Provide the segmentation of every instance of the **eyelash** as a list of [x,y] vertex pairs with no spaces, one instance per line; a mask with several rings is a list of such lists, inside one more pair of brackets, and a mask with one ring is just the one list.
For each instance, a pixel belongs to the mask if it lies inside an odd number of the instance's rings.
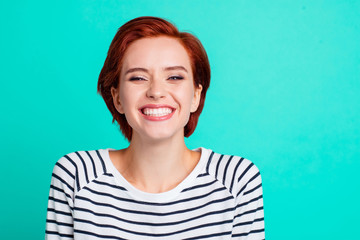
[[147,80],[145,78],[141,77],[132,77],[128,80],[133,81],[142,81]]
[[[185,78],[179,75],[174,75],[176,76],[171,76],[167,79],[170,80],[182,80]],[[141,77],[132,77],[128,80],[131,81],[142,81],[146,80],[145,78]]]
[[184,79],[184,77],[177,75],[175,76],[171,76],[167,79],[170,80],[180,80]]

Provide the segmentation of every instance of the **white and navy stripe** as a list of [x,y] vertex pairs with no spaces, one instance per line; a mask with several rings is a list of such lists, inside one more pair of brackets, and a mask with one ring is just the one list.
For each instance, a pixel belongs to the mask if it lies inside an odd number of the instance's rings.
[[81,151],[69,154],[61,158],[54,167],[50,189],[46,229],[46,239],[53,239],[198,239],[264,239],[264,219],[261,178],[259,171],[253,163],[246,159],[234,156],[217,154],[208,149],[200,148],[201,154],[201,159],[190,175],[174,189],[164,193],[155,194],[147,193],[137,190],[124,179],[111,162],[108,149],[92,151]]

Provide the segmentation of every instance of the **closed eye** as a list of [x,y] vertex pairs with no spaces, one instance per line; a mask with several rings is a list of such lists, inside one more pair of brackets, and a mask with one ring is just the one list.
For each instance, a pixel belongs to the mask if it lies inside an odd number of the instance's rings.
[[132,77],[128,80],[131,81],[145,81],[146,79],[142,77]]
[[171,76],[167,79],[170,80],[180,80],[184,79],[184,77],[177,75],[173,76]]

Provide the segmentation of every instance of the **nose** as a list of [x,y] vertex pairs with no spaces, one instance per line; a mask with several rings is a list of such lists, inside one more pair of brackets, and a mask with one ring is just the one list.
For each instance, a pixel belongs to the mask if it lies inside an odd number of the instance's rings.
[[163,85],[160,81],[154,80],[150,82],[148,89],[146,93],[147,97],[156,100],[165,97],[166,91]]

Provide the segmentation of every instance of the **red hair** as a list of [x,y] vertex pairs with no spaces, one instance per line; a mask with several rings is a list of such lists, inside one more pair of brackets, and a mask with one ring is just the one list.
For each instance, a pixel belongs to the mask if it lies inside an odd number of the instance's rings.
[[204,106],[206,93],[210,83],[210,67],[207,55],[200,41],[192,34],[185,32],[179,32],[175,26],[169,22],[163,19],[155,17],[140,17],[131,20],[120,27],[110,45],[108,53],[102,69],[99,76],[97,88],[98,92],[103,98],[113,117],[113,121],[117,121],[124,136],[130,141],[132,136],[132,128],[128,123],[124,114],[120,114],[115,108],[111,92],[112,87],[117,88],[119,84],[120,74],[122,66],[122,61],[126,50],[133,42],[142,38],[162,36],[167,36],[177,39],[185,48],[189,56],[193,74],[194,86],[202,85],[202,90],[200,98],[200,102],[197,110],[191,114],[188,122],[184,128],[184,136],[188,137],[194,132],[200,115]]

